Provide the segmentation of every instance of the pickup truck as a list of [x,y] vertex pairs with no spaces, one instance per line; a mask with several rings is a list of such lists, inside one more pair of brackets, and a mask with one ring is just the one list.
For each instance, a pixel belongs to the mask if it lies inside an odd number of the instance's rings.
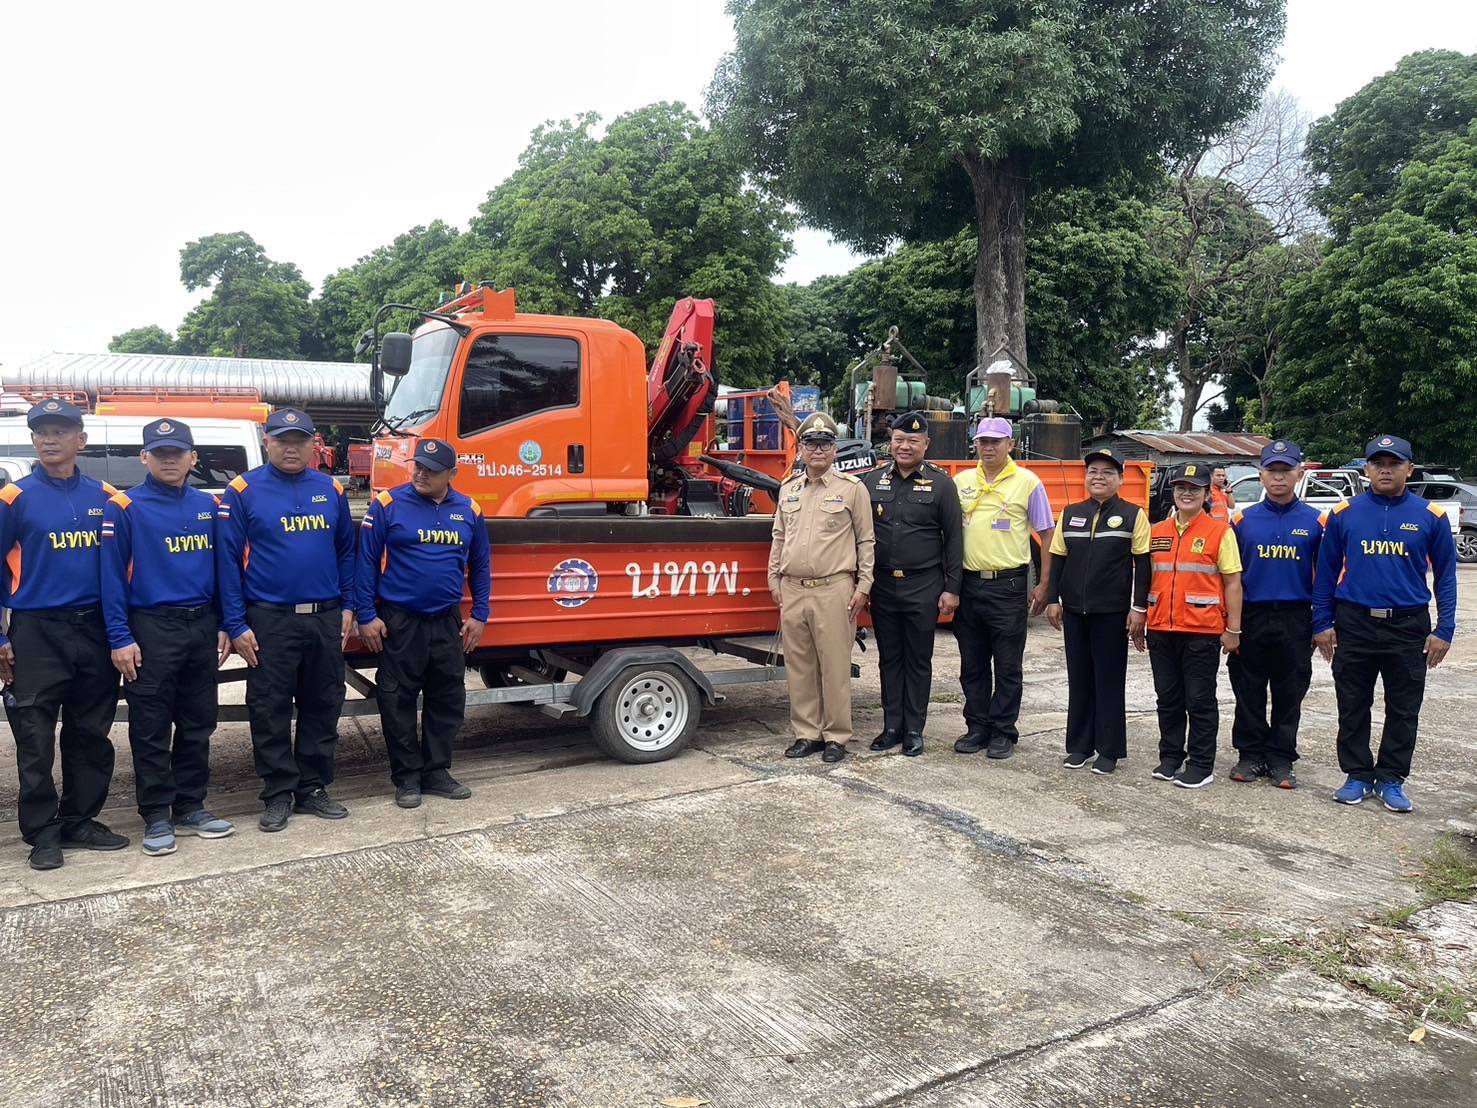
[[[1312,468],[1305,471],[1296,491],[1301,499],[1320,510],[1330,510],[1341,502],[1359,494],[1367,488],[1368,482],[1358,470],[1343,468]],[[1421,470],[1408,486],[1409,492],[1424,496],[1443,511],[1460,549],[1463,545],[1462,502],[1452,493],[1450,480],[1443,482],[1425,479]],[[1258,481],[1253,485],[1244,479],[1236,483],[1234,490],[1239,508],[1259,501],[1264,494]]]

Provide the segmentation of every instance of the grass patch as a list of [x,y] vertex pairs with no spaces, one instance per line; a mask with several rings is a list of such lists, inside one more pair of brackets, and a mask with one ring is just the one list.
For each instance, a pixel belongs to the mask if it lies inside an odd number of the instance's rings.
[[1477,851],[1464,841],[1450,835],[1442,835],[1422,862],[1422,867],[1414,881],[1420,897],[1417,902],[1391,910],[1381,917],[1381,922],[1388,927],[1405,927],[1413,915],[1426,908],[1445,902],[1470,902],[1477,897]]

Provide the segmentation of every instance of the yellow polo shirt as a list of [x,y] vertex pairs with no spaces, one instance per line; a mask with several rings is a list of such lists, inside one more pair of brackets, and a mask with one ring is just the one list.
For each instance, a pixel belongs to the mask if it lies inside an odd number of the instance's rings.
[[998,571],[1018,568],[1031,562],[1031,531],[1049,531],[1055,523],[1043,484],[1037,476],[1010,460],[992,484],[978,465],[955,476],[963,517],[964,547],[964,569],[976,571]]

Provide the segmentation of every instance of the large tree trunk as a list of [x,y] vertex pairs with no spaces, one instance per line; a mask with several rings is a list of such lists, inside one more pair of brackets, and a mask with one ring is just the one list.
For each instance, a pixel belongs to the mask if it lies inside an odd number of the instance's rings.
[[1205,383],[1203,377],[1194,370],[1190,363],[1188,344],[1189,321],[1183,318],[1175,323],[1172,340],[1177,376],[1182,388],[1182,403],[1178,431],[1187,432],[1192,430],[1195,417],[1198,411]]
[[1001,346],[1008,346],[1023,363],[1027,357],[1025,334],[1025,289],[1024,224],[1027,179],[1023,167],[1013,159],[988,161],[973,156],[962,159],[976,198],[977,248],[974,288],[976,315],[976,365],[985,366]]

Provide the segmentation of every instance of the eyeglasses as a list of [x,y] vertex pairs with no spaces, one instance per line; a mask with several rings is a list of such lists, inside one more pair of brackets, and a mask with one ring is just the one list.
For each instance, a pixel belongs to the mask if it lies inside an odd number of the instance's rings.
[[835,446],[835,442],[829,443],[802,442],[801,447],[807,450],[821,452],[832,450]]

